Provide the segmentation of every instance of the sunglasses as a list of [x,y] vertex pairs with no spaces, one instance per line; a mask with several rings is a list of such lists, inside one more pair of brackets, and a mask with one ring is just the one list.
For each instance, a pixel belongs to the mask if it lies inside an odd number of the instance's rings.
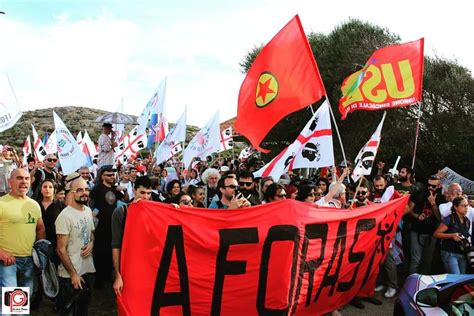
[[365,191],[360,191],[356,194],[359,195],[365,195],[369,192]]
[[59,160],[55,158],[47,158],[49,159],[45,159],[49,162],[56,162]]
[[238,184],[240,185],[238,186],[245,186],[249,187],[252,186],[253,182],[244,182],[240,181]]
[[191,205],[193,202],[193,200],[191,199],[187,200],[180,200],[179,203],[181,203],[185,205]]
[[112,177],[116,175],[114,174],[103,174],[103,176],[108,177]]
[[276,197],[281,198],[286,198],[287,195],[285,194],[279,194],[281,195],[276,195]]
[[80,193],[88,192],[86,193],[90,192],[90,189],[88,188],[78,188],[80,189],[72,190],[69,192],[77,193],[82,194]]

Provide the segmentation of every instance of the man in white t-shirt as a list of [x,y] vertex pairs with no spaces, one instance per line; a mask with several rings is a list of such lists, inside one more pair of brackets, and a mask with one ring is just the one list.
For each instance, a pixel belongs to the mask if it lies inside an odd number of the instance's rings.
[[86,182],[83,178],[79,178],[72,181],[70,187],[70,191],[73,196],[70,203],[58,216],[55,223],[57,236],[57,250],[61,263],[58,268],[60,290],[58,298],[58,305],[61,315],[71,314],[86,315],[91,297],[91,290],[93,286],[95,269],[92,255],[92,251],[94,243],[94,237],[93,233],[94,227],[91,209],[87,206],[89,201],[89,189]]

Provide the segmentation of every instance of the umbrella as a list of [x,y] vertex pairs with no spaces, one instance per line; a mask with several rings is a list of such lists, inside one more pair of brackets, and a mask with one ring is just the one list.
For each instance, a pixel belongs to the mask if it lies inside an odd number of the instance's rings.
[[100,116],[96,118],[95,122],[111,123],[116,124],[137,124],[136,120],[133,116],[117,112],[113,112],[115,113],[107,113]]

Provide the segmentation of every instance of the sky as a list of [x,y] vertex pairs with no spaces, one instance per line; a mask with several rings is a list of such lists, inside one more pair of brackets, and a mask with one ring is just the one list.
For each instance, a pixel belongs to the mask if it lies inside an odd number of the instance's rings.
[[472,72],[474,68],[472,33],[474,28],[469,1],[456,1],[450,7],[446,1],[378,1],[360,0],[356,1],[274,0],[176,0],[172,1],[154,0],[115,1],[17,0],[0,0],[0,11],[7,13],[0,16],[0,72],[8,74],[22,111],[59,106],[84,106],[113,112],[120,108],[123,99],[123,111],[128,114],[139,115],[163,78],[167,77],[164,113],[170,122],[175,122],[186,107],[188,124],[203,126],[218,109],[221,122],[236,116],[238,93],[244,76],[239,65],[246,53],[255,46],[267,43],[295,14],[299,15],[306,33],[319,32],[326,34],[350,18],[358,18],[388,29],[401,36],[402,43],[425,37],[425,55],[441,57],[456,60]]

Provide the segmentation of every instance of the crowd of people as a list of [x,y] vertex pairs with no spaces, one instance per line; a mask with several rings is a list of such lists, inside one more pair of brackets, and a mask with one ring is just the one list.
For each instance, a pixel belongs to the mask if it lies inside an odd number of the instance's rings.
[[[48,154],[42,163],[28,157],[28,165],[22,168],[18,154],[4,146],[2,153],[2,161],[13,161],[8,177],[9,188],[0,199],[0,286],[22,286],[31,288],[31,309],[39,308],[43,294],[38,270],[33,261],[32,254],[38,240],[48,240],[55,251],[51,253],[51,261],[57,269],[59,292],[54,302],[60,315],[86,315],[93,288],[100,289],[111,284],[116,294],[120,295],[124,286],[120,271],[120,253],[129,203],[146,200],[172,204],[177,208],[186,207],[221,209],[236,209],[291,199],[326,207],[343,208],[348,211],[375,203],[382,203],[410,193],[409,203],[395,239],[403,246],[390,248],[380,273],[375,291],[382,291],[386,298],[396,297],[399,286],[409,274],[468,273],[471,268],[466,256],[466,250],[470,248],[474,215],[474,200],[463,194],[463,188],[455,182],[444,188],[441,183],[443,175],[438,173],[421,182],[414,182],[414,170],[407,166],[400,167],[397,174],[386,175],[383,164],[378,164],[373,176],[354,183],[350,178],[351,168],[349,163],[343,162],[339,166],[308,173],[304,176],[291,171],[276,180],[270,177],[254,178],[254,172],[264,164],[257,156],[244,159],[194,159],[188,167],[175,159],[156,165],[152,159],[137,157],[119,165],[106,164],[80,167],[76,172],[66,175],[61,173],[58,158],[53,154]],[[358,308],[364,308],[363,300],[378,304],[375,298],[357,298],[351,303]]]

